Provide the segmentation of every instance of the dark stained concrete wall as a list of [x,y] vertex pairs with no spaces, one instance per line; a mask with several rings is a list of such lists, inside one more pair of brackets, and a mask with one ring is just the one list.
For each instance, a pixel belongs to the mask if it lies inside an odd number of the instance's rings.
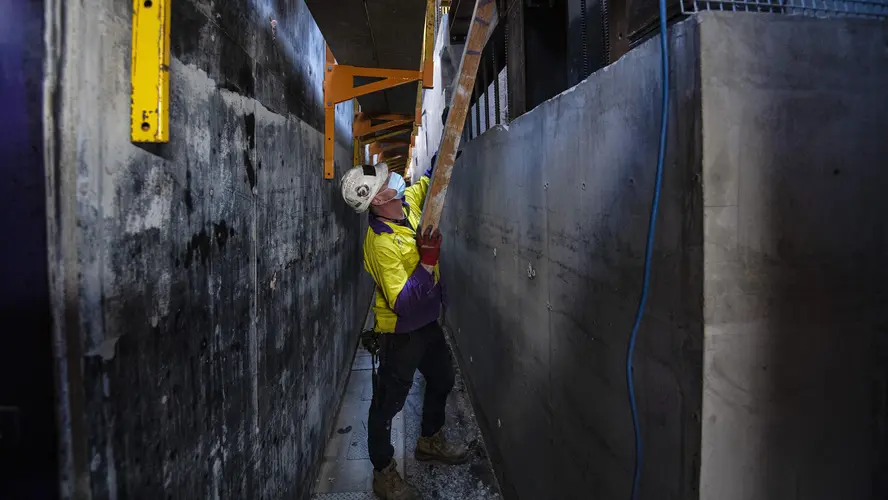
[[888,498],[888,178],[888,23],[856,20],[818,20],[781,16],[708,14],[700,20],[702,97],[704,139],[703,172],[705,213],[705,346],[701,498],[722,500],[799,498],[808,500]]
[[[467,144],[455,170],[443,224],[442,273],[450,284],[452,305],[446,316],[458,342],[459,356],[507,498],[624,499],[630,496],[634,445],[625,371],[625,353],[640,290],[645,242],[657,153],[661,80],[659,43],[654,39],[568,91],[513,121],[508,128],[495,127]],[[702,211],[695,25],[685,22],[672,29],[672,116],[650,298],[636,353],[636,385],[647,453],[640,499],[696,499],[699,463],[702,351]]]
[[[124,0],[48,1],[49,89],[52,96],[45,111],[49,174],[51,275],[56,332],[64,495],[79,498],[243,498],[258,499],[305,498],[332,421],[372,288],[360,265],[365,221],[342,204],[337,181],[322,180],[324,40],[302,0],[218,2],[191,0],[174,1],[172,6],[171,143],[155,147],[137,147],[129,143],[131,2]],[[337,114],[337,178],[349,164],[351,105],[342,105]],[[277,20],[277,40],[272,40],[270,20]]]

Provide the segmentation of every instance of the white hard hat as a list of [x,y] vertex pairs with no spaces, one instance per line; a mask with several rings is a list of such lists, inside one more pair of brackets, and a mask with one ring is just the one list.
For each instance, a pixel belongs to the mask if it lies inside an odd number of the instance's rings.
[[389,171],[386,163],[382,162],[373,166],[369,165],[357,166],[348,170],[342,178],[341,183],[342,195],[347,204],[360,214],[369,208],[371,201],[379,191],[387,182]]

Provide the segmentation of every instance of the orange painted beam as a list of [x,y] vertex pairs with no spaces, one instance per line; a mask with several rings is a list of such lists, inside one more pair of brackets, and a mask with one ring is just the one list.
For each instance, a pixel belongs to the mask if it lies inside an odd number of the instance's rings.
[[436,0],[427,0],[427,6],[423,44],[423,50],[421,63],[422,81],[422,87],[428,89],[434,88],[434,67],[435,25],[436,17],[435,13],[436,5]]
[[395,120],[404,119],[409,120],[413,118],[410,115],[398,114],[392,114],[370,115],[364,115],[371,120]]
[[[353,123],[353,136],[356,140],[354,147],[353,160],[356,164],[362,155],[361,145],[372,144],[383,139],[408,131],[408,129],[398,130],[375,137],[368,136],[385,130],[389,130],[413,122],[410,141],[411,148],[406,163],[410,162],[418,128],[422,123],[422,97],[424,88],[431,89],[434,85],[434,40],[436,13],[436,0],[426,0],[427,4],[420,66],[419,70],[400,70],[380,68],[369,68],[337,64],[329,46],[326,46],[325,72],[323,85],[325,112],[324,179],[332,179],[334,175],[335,125],[335,108],[336,104],[364,95],[412,82],[418,82],[415,112],[413,117],[401,115],[380,115],[376,117],[356,117]],[[366,84],[355,86],[355,77],[379,78],[379,80]],[[382,124],[372,125],[371,120],[383,120]],[[371,145],[371,155],[375,150]]]
[[[378,143],[374,143],[374,145],[380,144],[380,146],[377,146],[378,150],[377,153],[381,153],[409,146],[409,142],[403,141],[404,142],[382,143],[384,144]],[[371,150],[374,148],[371,144]]]
[[[334,175],[334,157],[335,143],[334,139],[335,133],[335,103],[329,103],[325,107],[325,130],[324,153],[324,170],[323,175],[324,179],[333,179]],[[326,64],[328,68],[335,65],[335,58],[327,45],[326,50]],[[327,97],[327,89],[328,83],[325,73],[324,89],[325,101]]]
[[413,130],[410,128],[402,128],[404,129],[395,130],[378,136],[368,137],[365,138],[360,141],[362,145],[369,144],[400,135]]
[[413,122],[413,117],[406,115],[386,115],[384,116],[398,117],[386,120],[382,123],[373,126],[371,120],[379,120],[375,117],[369,118],[364,115],[361,120],[354,121],[353,132],[354,138],[359,139],[378,132],[407,124]]
[[[333,54],[327,45],[326,50],[325,72],[323,86],[325,110],[324,173],[324,179],[333,179],[335,170],[334,161],[335,139],[335,105],[350,100],[360,96],[412,82],[421,81],[424,76],[423,71],[386,69],[382,68],[367,68],[336,64]],[[382,79],[365,85],[354,86],[354,79],[359,76]],[[377,131],[396,127],[408,123],[413,120],[408,120],[378,128]],[[358,158],[358,148],[369,141],[361,141],[355,148],[354,158]],[[405,132],[405,130],[379,136],[383,138]]]
[[[422,71],[408,70],[401,70],[378,68],[368,68],[334,64],[328,62],[324,87],[325,91],[325,104],[329,106],[349,100],[353,98],[394,87],[423,79]],[[366,77],[381,78],[381,80],[358,86],[354,85],[354,77]]]

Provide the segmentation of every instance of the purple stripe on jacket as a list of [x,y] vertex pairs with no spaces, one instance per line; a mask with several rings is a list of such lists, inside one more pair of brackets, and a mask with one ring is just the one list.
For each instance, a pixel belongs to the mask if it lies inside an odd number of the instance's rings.
[[398,316],[395,329],[396,332],[409,332],[427,325],[437,320],[442,302],[441,293],[441,286],[435,283],[433,275],[424,269],[420,263],[408,279],[398,296],[393,309]]
[[[398,317],[395,329],[397,333],[414,331],[438,320],[443,298],[443,289],[441,283],[435,283],[433,274],[427,271],[419,264],[413,274],[409,277],[396,301],[394,310]],[[434,164],[423,175],[431,177]]]
[[394,233],[394,230],[384,222],[377,217],[371,213],[369,217],[369,225],[372,230],[377,234],[388,233]]

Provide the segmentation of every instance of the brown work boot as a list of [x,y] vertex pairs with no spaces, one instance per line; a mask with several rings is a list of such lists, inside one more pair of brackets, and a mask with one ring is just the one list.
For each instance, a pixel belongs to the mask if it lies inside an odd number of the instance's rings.
[[397,463],[393,458],[388,467],[380,471],[374,469],[373,478],[373,492],[382,500],[418,500],[419,496],[418,491],[404,480],[397,471]]
[[420,437],[416,445],[415,458],[420,461],[436,461],[450,465],[455,465],[465,463],[469,457],[468,449],[464,446],[455,444],[448,442],[444,436],[442,430],[430,437]]

